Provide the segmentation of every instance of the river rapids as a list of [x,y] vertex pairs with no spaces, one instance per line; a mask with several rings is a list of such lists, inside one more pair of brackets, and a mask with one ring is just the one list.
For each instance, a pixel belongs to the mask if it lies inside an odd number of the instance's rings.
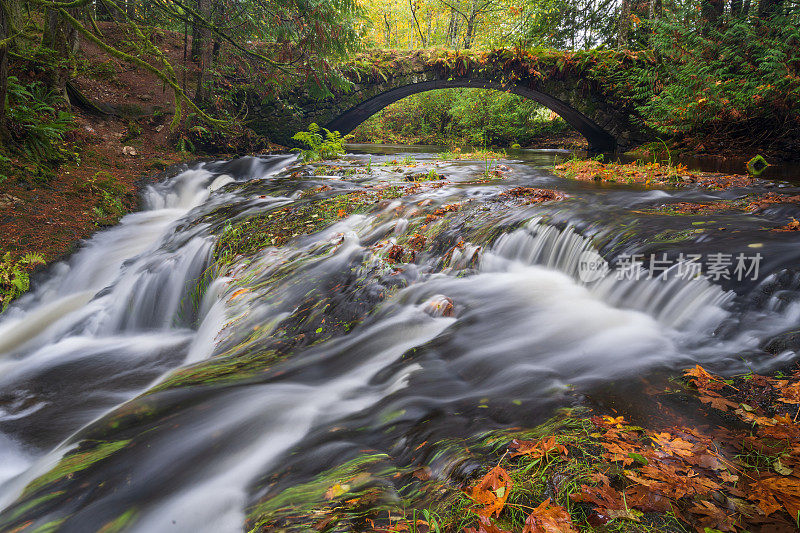
[[[73,256],[38,275],[30,292],[0,315],[0,530],[44,531],[229,532],[256,529],[290,489],[371,451],[396,465],[425,464],[443,481],[470,468],[449,458],[447,442],[470,439],[492,429],[535,425],[559,407],[624,389],[640,395],[630,384],[699,363],[719,372],[768,371],[796,360],[795,347],[780,340],[800,325],[799,233],[771,232],[798,210],[781,204],[755,215],[720,213],[687,217],[666,215],[651,208],[669,203],[732,199],[757,190],[710,191],[692,187],[664,190],[580,183],[556,177],[551,170],[559,152],[525,152],[488,170],[484,161],[441,161],[433,154],[375,148],[350,154],[335,163],[304,165],[289,155],[196,163],[143,190],[143,209],[87,240]],[[759,257],[759,270],[737,280],[733,265],[726,276],[676,276],[686,254]],[[650,276],[647,261],[622,275],[613,269],[598,279],[587,279],[581,261],[594,256],[612,266],[633,255],[665,258],[665,276]],[[532,204],[507,193],[515,187],[558,189],[566,198]],[[390,476],[373,473],[377,483],[401,495]],[[769,183],[758,188],[792,192],[792,185]],[[332,200],[354,192],[358,206]],[[323,201],[331,213],[308,214]],[[259,217],[267,226],[243,223]]]

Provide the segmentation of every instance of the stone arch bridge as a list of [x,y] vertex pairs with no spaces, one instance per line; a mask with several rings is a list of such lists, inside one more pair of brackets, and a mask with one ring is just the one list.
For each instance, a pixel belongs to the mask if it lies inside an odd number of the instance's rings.
[[635,99],[612,80],[625,80],[625,71],[644,58],[613,52],[548,52],[540,55],[522,50],[497,50],[489,52],[420,51],[371,51],[338,68],[346,81],[341,89],[332,89],[324,98],[312,97],[307,87],[299,86],[286,88],[280,97],[251,103],[255,112],[250,124],[257,132],[265,134],[275,142],[289,146],[293,144],[291,137],[296,131],[304,130],[313,122],[346,135],[376,112],[396,101],[412,94],[442,88],[465,87],[503,90],[532,99],[556,112],[576,130],[586,137],[591,151],[598,152],[624,151],[653,138],[635,109]]

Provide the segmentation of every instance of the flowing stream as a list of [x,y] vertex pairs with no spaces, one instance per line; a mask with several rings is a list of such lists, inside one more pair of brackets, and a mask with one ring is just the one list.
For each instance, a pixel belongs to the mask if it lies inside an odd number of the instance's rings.
[[[798,357],[791,332],[800,328],[799,232],[772,232],[800,210],[780,203],[755,214],[727,211],[689,217],[662,214],[653,208],[672,203],[731,200],[767,191],[798,195],[793,185],[764,183],[747,190],[709,191],[692,187],[670,190],[579,183],[556,177],[550,169],[560,152],[521,151],[485,180],[486,162],[437,160],[431,151],[358,146],[341,163],[304,166],[288,155],[196,164],[143,191],[144,208],[91,238],[70,258],[38,276],[31,291],[0,316],[0,530],[10,531],[24,524],[47,531],[137,531],[237,532],[252,525],[251,512],[285,487],[305,481],[370,449],[408,465],[415,450],[427,442],[429,459],[443,479],[452,473],[434,443],[471,438],[491,429],[535,425],[556,408],[646,378],[700,363],[721,373],[782,368]],[[293,230],[284,245],[262,245],[247,254],[219,259],[220,238],[249,217],[284,214],[315,199],[362,191],[377,196],[368,208],[351,211],[345,205],[324,225],[308,217],[309,232]],[[714,279],[678,277],[681,254],[760,256],[759,271],[737,281],[734,271]],[[595,280],[584,279],[580,261],[594,251],[611,263],[633,254],[668,258],[666,279],[650,277],[645,267]],[[562,202],[526,203],[506,194],[520,186],[558,189],[568,195]],[[413,184],[408,179],[432,170],[447,180]],[[408,235],[426,235],[425,244],[411,252]],[[259,237],[245,230],[238,238],[245,242]]]

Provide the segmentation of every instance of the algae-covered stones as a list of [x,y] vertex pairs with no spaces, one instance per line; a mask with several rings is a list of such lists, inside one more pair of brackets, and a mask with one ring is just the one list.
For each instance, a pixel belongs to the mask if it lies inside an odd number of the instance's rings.
[[764,158],[760,155],[756,155],[746,163],[746,167],[749,174],[756,177],[760,175],[769,165]]

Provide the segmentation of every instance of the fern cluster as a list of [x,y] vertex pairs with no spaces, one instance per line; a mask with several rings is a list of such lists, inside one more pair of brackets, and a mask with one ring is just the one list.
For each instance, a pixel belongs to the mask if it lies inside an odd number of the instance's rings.
[[306,146],[300,153],[303,161],[308,162],[329,159],[333,159],[344,153],[343,139],[338,131],[332,132],[319,126],[315,123],[310,123],[308,131],[297,132],[292,139]]
[[0,259],[0,312],[4,311],[8,306],[12,300],[18,297],[29,289],[29,269],[35,265],[45,263],[44,259],[40,254],[32,253],[26,254],[19,258],[13,258],[10,252],[6,252]]
[[777,16],[767,20],[730,19],[720,28],[702,32],[684,22],[680,15],[657,22],[654,26],[653,47],[660,60],[653,68],[638,69],[632,73],[634,94],[645,99],[639,109],[653,127],[667,135],[699,134],[773,136],[800,128],[800,27],[786,18]]
[[24,86],[15,76],[9,76],[8,81],[8,105],[7,114],[10,137],[10,145],[11,151],[21,154],[28,160],[47,170],[70,158],[74,155],[64,148],[64,136],[74,128],[74,115],[60,109],[64,99],[40,82],[33,82]]

